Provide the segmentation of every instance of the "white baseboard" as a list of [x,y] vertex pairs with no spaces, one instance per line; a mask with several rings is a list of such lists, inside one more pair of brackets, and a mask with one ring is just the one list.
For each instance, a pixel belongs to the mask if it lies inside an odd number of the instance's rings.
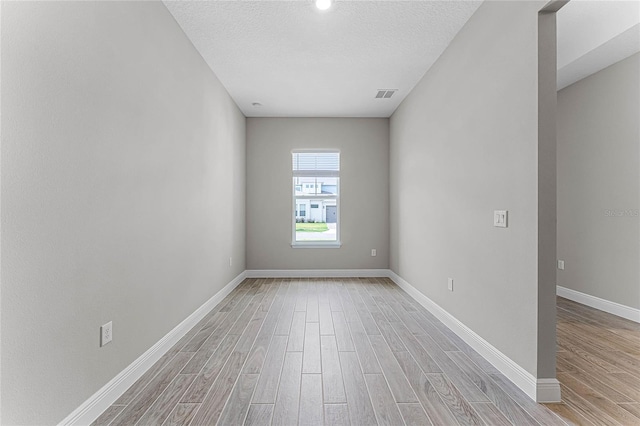
[[584,293],[557,285],[557,295],[565,298],[591,307],[635,322],[640,323],[640,309],[634,308]]
[[[392,280],[454,332],[531,398],[538,402],[560,402],[560,386],[556,379],[537,379],[470,329],[391,270],[385,269],[342,269],[340,270],[247,270],[240,274],[132,363],[64,419],[59,425],[84,425],[92,423],[159,359],[211,310],[246,278],[288,278],[311,277],[386,277]],[[571,298],[560,293],[562,287],[558,287],[558,294],[564,297]],[[636,322],[640,317],[636,309]],[[584,295],[590,298],[601,300],[592,296]],[[581,303],[588,304],[577,299]]]
[[556,403],[561,401],[561,390],[559,381],[554,378],[552,379],[537,379],[537,389],[535,401],[539,403]]
[[325,270],[246,270],[247,278],[283,278],[328,277],[389,277],[389,269],[332,269],[330,270]]
[[88,399],[80,406],[59,423],[59,425],[87,425],[92,423],[109,407],[157,361],[209,312],[246,278],[245,270],[201,306],[115,377]]
[[390,269],[388,277],[455,333],[533,400],[537,402],[560,402],[560,384],[555,378],[549,379],[538,379],[504,354],[430,299]]

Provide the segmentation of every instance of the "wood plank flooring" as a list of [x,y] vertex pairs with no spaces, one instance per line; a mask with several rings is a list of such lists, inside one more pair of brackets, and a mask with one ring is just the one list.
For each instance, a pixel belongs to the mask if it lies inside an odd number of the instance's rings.
[[[387,278],[362,278],[328,279],[246,279],[165,355],[96,421],[95,425],[365,425],[563,425],[567,424],[544,406],[533,402],[494,368],[420,305]],[[638,360],[629,343],[616,342],[615,354],[596,360],[586,354],[583,343],[573,339],[567,345],[583,348],[579,353],[566,354],[563,359],[576,367],[562,372],[565,388],[573,381],[596,387],[589,398],[579,404],[595,404],[601,414],[612,421],[617,410],[624,410],[630,416],[637,414],[638,376],[630,370]],[[593,382],[584,370],[585,362],[591,362],[624,385],[615,389],[615,402],[600,400],[596,393],[613,385],[611,381]],[[571,395],[570,403],[550,407],[563,416],[575,421],[579,397]],[[632,330],[622,329],[619,333],[632,336]],[[617,352],[628,354],[623,358],[616,357]]]
[[557,332],[558,336],[557,377],[561,384],[563,402],[559,404],[545,404],[552,410],[564,418],[576,424],[583,425],[640,425],[640,324],[558,297],[557,302]]

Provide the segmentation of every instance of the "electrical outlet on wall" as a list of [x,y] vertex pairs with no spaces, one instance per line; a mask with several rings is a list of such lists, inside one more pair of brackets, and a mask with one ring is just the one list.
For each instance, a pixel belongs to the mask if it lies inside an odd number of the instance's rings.
[[558,260],[557,263],[557,268],[560,270],[564,270],[565,268],[565,264],[564,260]]
[[101,347],[111,342],[113,337],[112,332],[112,321],[108,322],[108,323],[101,326],[101,340],[100,345]]
[[375,249],[371,249],[371,256],[373,257],[377,256],[377,250]]

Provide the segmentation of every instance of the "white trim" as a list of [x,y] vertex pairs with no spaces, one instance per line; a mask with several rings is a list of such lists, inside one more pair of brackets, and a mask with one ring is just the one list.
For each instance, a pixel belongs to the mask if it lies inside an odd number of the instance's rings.
[[246,271],[244,271],[235,278],[162,338],[132,363],[111,380],[58,424],[61,425],[87,425],[92,423],[109,407],[159,359],[209,312],[246,278]]
[[247,278],[283,278],[326,277],[389,277],[389,269],[335,269],[333,270],[246,270]]
[[389,277],[401,288],[435,316],[503,374],[512,382],[532,399],[538,402],[560,402],[560,386],[556,379],[538,379],[504,354],[426,296],[394,272],[389,269]]
[[[312,200],[314,199],[319,200],[323,200],[327,199],[328,200],[335,199],[339,198],[337,194],[305,194],[301,195],[295,195],[296,198],[301,199],[307,199]],[[295,184],[294,185],[294,189],[295,191],[295,186],[300,186]],[[315,177],[316,175],[312,176]]]
[[635,322],[640,324],[640,309],[634,308],[584,293],[557,285],[557,295],[582,304]]
[[323,242],[320,241],[316,242],[296,242],[291,244],[292,249],[293,248],[340,248],[342,244],[341,242]]
[[537,379],[537,389],[535,401],[539,403],[555,403],[561,401],[561,391],[560,384],[558,380],[554,378],[550,379]]
[[341,153],[340,149],[332,148],[304,148],[302,149],[294,149],[290,152],[293,153],[317,153],[315,152],[322,153]]
[[[292,167],[293,178],[292,183],[292,221],[291,248],[341,248],[341,244],[340,195],[340,150],[330,149],[303,149],[301,150],[292,150],[292,156],[298,153],[334,153],[338,154],[338,170],[331,171],[321,170],[309,170],[301,171],[293,169],[293,163]],[[296,241],[296,224],[297,200],[306,198],[311,199],[331,199],[336,201],[336,241],[318,242],[312,242],[303,247],[305,241]],[[337,179],[336,184],[336,194],[326,194],[329,196],[324,196],[315,194],[308,197],[303,194],[298,196],[296,193],[296,189],[295,179],[301,177],[334,177]],[[311,215],[311,207],[309,210],[309,218]],[[326,221],[326,212],[323,215]]]

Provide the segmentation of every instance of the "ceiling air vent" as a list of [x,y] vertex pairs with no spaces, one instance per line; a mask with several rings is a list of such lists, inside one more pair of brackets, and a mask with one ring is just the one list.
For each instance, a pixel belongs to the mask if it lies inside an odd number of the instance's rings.
[[392,97],[393,95],[397,90],[398,89],[379,89],[375,97],[377,99],[387,99]]

